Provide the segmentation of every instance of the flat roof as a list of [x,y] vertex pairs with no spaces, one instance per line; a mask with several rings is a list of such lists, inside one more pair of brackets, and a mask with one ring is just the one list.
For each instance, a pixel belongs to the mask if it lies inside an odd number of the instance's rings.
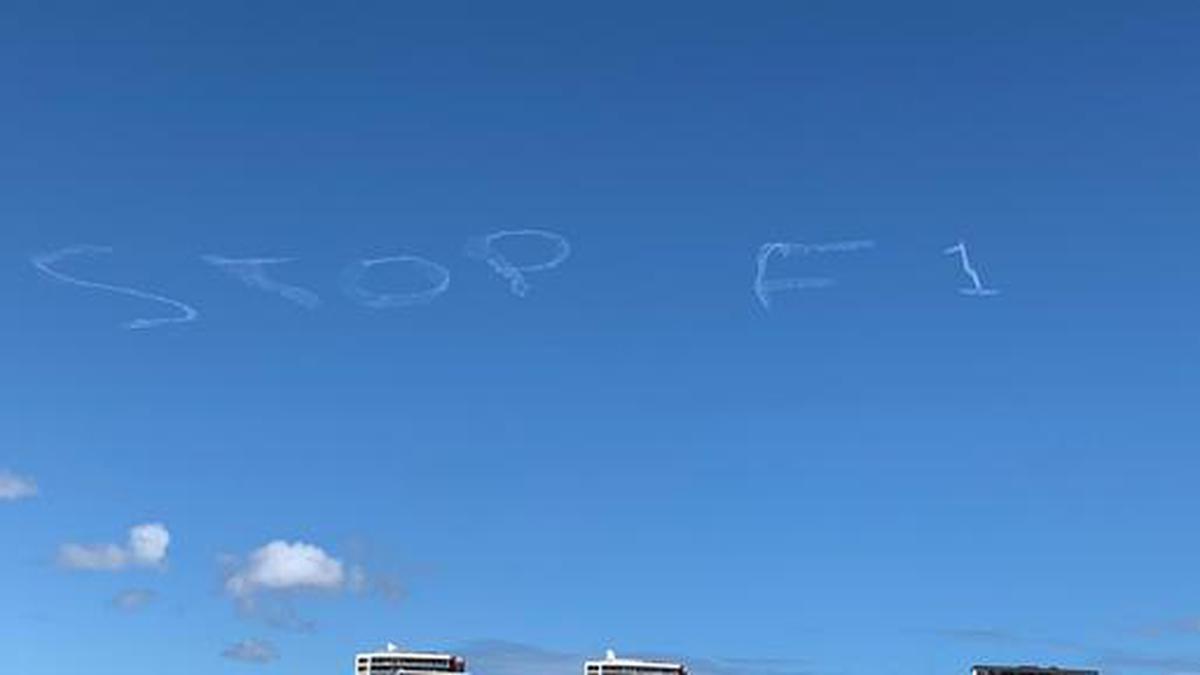
[[614,659],[592,660],[585,662],[585,666],[631,666],[650,667],[672,669],[682,668],[684,666],[678,663],[651,661],[645,660],[622,658]]
[[356,658],[372,657],[377,656],[387,656],[401,658],[426,659],[448,659],[461,658],[454,655],[441,653],[419,652],[380,651],[374,652],[366,652],[358,653]]

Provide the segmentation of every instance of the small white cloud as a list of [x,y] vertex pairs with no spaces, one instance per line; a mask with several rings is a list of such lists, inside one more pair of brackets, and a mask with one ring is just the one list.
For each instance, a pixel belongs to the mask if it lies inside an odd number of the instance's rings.
[[38,487],[32,479],[15,474],[7,470],[0,469],[0,501],[15,501],[35,497],[38,493]]
[[136,526],[130,529],[127,542],[124,546],[113,544],[84,544],[68,543],[61,546],[58,555],[59,564],[68,569],[94,571],[118,571],[134,567],[153,568],[165,565],[170,536],[165,526],[158,522]]
[[400,585],[391,579],[370,574],[362,565],[347,563],[315,545],[299,541],[274,540],[254,550],[244,557],[224,555],[218,559],[224,570],[224,592],[232,600],[237,611],[243,617],[260,621],[274,628],[303,632],[315,631],[317,624],[297,611],[295,604],[304,593],[313,592],[361,596],[377,594],[389,600],[399,599]]
[[231,596],[245,600],[260,592],[277,592],[307,590],[338,591],[346,585],[346,575],[343,563],[316,546],[300,542],[291,543],[277,539],[252,552],[245,562],[234,569],[233,573],[226,579],[225,589]]
[[134,563],[145,566],[159,566],[165,561],[170,539],[169,531],[162,524],[154,523],[137,526],[131,529],[129,536],[128,548],[130,556]]
[[278,659],[278,652],[272,644],[264,641],[251,639],[238,642],[229,646],[222,652],[222,656],[228,659],[245,663],[266,664]]

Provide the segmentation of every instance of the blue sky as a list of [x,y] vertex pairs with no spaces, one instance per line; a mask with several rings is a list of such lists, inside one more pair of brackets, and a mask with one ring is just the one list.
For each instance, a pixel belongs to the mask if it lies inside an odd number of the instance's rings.
[[[94,673],[274,672],[302,675],[345,671],[354,652],[387,641],[464,651],[482,674],[574,672],[576,657],[604,650],[686,657],[708,673],[962,673],[974,661],[1050,662],[1132,673],[1200,673],[1200,592],[1196,577],[1197,228],[1200,9],[1192,3],[440,3],[65,3],[15,1],[0,26],[0,223],[0,382],[0,672],[55,673],[89,655]],[[529,273],[523,298],[488,263],[464,253],[473,237],[531,229],[556,233],[571,250],[559,266]],[[831,286],[773,293],[769,311],[755,297],[756,254],[768,242],[822,245],[870,240],[872,247],[772,258],[770,278],[834,278]],[[268,269],[315,308],[250,286],[202,257],[291,259]],[[128,331],[126,321],[175,315],[165,304],[54,279],[36,261],[70,277],[165,296],[195,309],[196,320]],[[535,265],[557,254],[550,237],[511,236],[492,241],[513,265]],[[344,288],[356,269],[368,292],[406,294],[449,283],[426,303],[379,309]],[[961,240],[996,297],[975,297],[950,247]],[[426,263],[368,264],[393,256],[418,256]]]

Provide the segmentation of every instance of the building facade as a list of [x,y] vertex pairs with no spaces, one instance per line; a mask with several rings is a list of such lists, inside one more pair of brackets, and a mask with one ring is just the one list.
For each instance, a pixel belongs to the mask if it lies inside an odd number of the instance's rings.
[[355,656],[355,675],[439,675],[447,673],[466,673],[466,660],[453,654],[402,651],[398,646],[389,643],[384,651],[360,653]]
[[592,661],[586,661],[584,665],[584,675],[688,675],[688,671],[685,665],[677,663],[618,658],[613,651],[609,650],[604,660]]

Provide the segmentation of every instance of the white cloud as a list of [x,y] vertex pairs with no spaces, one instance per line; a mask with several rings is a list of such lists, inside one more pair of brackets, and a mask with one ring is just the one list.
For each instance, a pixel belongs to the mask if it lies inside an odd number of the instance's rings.
[[345,567],[341,561],[331,556],[319,547],[301,542],[291,543],[277,539],[252,552],[245,562],[234,569],[226,580],[225,589],[231,596],[241,599],[247,599],[262,591],[273,592],[309,590],[339,591],[346,585]]
[[388,577],[376,576],[358,564],[347,563],[315,545],[300,541],[274,540],[252,551],[246,557],[222,555],[219,562],[224,568],[224,591],[242,617],[260,621],[273,628],[306,633],[316,631],[317,623],[300,614],[295,605],[305,593],[314,592],[356,596],[377,595],[387,600],[397,600],[402,593],[399,584]]
[[30,498],[38,494],[37,484],[30,478],[17,475],[7,470],[0,469],[0,501],[15,501]]
[[222,652],[222,656],[228,659],[245,663],[265,664],[278,659],[278,652],[272,644],[264,641],[251,639],[238,642],[229,646]]
[[133,527],[129,535],[128,551],[134,563],[142,565],[155,566],[162,564],[165,560],[170,540],[169,531],[161,524],[156,523]]
[[159,523],[151,523],[131,527],[126,545],[108,544],[84,544],[68,543],[61,546],[58,555],[58,563],[67,569],[95,571],[117,571],[137,567],[161,567],[165,564],[170,538],[169,533],[165,526]]

